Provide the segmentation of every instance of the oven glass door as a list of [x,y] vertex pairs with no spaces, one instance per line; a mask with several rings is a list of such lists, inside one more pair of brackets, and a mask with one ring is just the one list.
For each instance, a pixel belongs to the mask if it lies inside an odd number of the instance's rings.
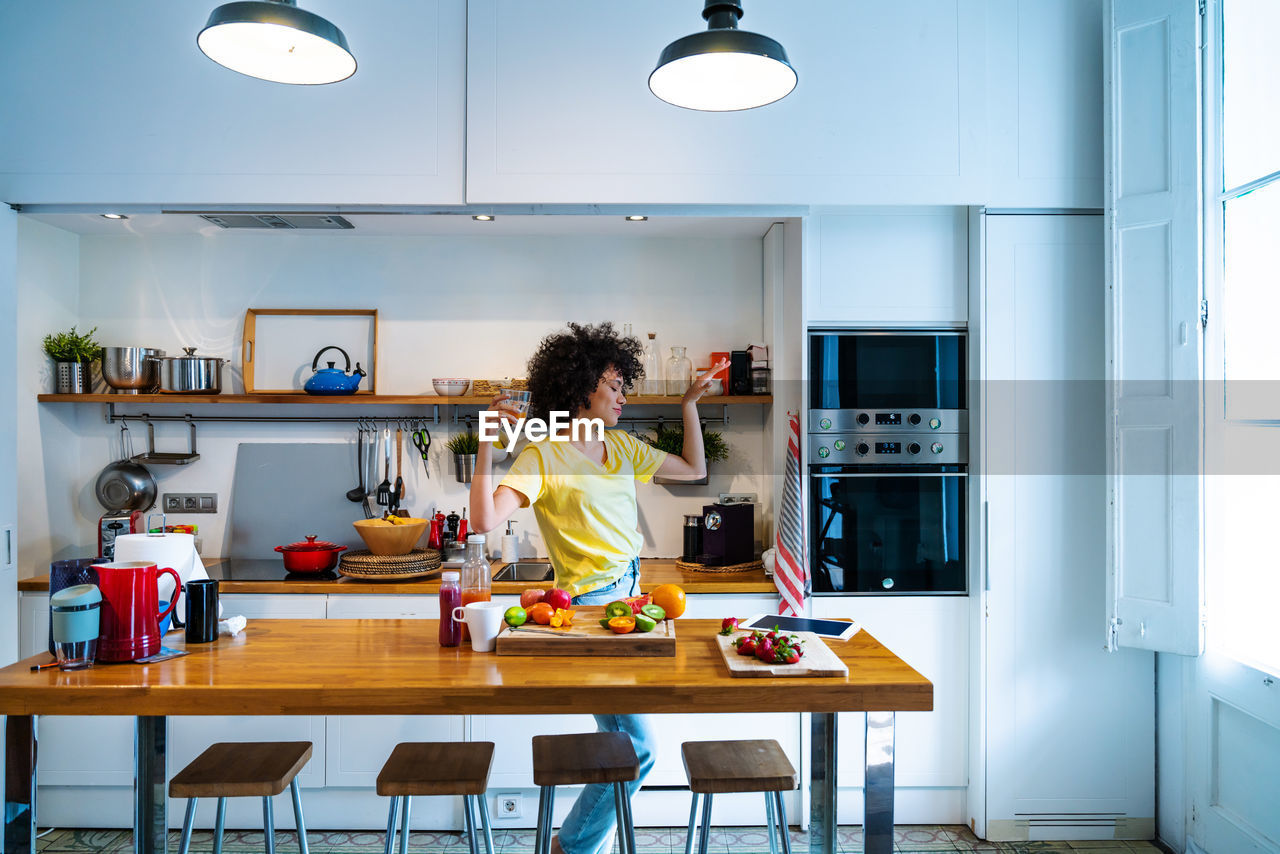
[[812,334],[810,338],[810,409],[930,409],[953,410],[965,409],[965,336],[961,333],[931,332],[847,332]]
[[966,592],[965,527],[966,475],[961,466],[942,466],[934,468],[829,467],[825,472],[817,467],[810,473],[812,588],[815,593],[962,594]]

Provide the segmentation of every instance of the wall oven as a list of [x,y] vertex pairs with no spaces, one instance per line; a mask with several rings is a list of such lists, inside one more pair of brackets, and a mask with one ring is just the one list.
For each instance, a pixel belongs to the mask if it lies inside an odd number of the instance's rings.
[[846,330],[811,332],[808,427],[811,572],[814,594],[965,594],[967,587],[967,414],[966,339],[962,331],[921,330],[881,331]]

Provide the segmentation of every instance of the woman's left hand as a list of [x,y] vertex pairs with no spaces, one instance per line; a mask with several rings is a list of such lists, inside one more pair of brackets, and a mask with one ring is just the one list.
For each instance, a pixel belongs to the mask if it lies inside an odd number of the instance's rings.
[[721,358],[705,372],[697,376],[686,391],[682,399],[682,404],[695,403],[708,392],[711,384],[714,380],[716,374],[729,366],[729,360]]

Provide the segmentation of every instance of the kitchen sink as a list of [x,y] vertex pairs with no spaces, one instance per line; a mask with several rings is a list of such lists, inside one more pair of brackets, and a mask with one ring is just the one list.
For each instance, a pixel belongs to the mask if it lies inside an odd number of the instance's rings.
[[551,580],[554,574],[552,566],[547,562],[516,561],[503,567],[492,579],[496,582],[538,582]]

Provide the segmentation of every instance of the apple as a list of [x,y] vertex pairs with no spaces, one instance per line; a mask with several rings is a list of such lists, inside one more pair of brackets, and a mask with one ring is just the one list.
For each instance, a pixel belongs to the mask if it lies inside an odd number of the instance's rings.
[[546,592],[543,601],[552,606],[553,609],[569,609],[571,606],[571,598],[568,592],[559,588],[554,588]]
[[526,609],[539,602],[543,601],[547,591],[540,589],[525,589],[520,596],[520,607]]

